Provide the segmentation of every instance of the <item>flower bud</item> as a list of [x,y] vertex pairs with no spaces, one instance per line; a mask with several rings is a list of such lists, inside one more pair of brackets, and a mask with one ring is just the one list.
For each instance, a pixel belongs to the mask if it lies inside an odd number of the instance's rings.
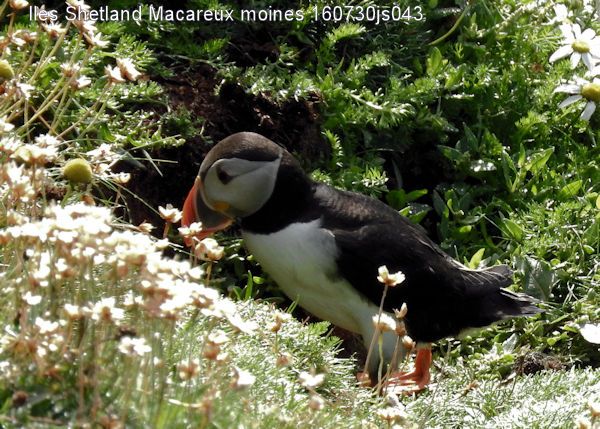
[[90,183],[93,177],[92,170],[89,162],[84,159],[80,158],[76,158],[68,161],[65,165],[63,169],[63,176],[73,183]]
[[14,71],[12,67],[8,61],[6,60],[0,60],[0,82],[1,82],[12,79],[14,76]]

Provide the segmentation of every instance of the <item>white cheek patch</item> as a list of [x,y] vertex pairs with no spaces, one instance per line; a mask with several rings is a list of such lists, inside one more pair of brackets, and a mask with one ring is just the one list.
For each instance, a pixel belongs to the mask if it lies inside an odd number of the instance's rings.
[[[281,162],[281,157],[271,161],[252,161],[236,158],[222,159],[214,163],[207,172],[204,182],[204,195],[206,204],[210,206],[217,201],[227,203],[230,207],[230,214],[237,216],[247,216],[259,210],[266,202],[272,194],[277,176],[278,169]],[[216,174],[219,169],[233,178],[226,183],[221,182]]]

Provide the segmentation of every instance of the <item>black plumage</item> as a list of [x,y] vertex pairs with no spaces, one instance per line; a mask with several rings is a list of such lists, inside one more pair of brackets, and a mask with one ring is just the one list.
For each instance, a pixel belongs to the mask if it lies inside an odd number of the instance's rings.
[[[339,251],[337,261],[338,275],[344,278],[368,300],[379,306],[384,287],[377,280],[378,267],[386,265],[391,272],[402,271],[407,278],[403,283],[389,290],[383,307],[389,312],[405,303],[409,306],[405,321],[409,335],[418,342],[432,342],[444,337],[459,334],[463,329],[482,327],[509,317],[535,314],[540,312],[530,297],[503,289],[512,284],[512,272],[505,264],[482,270],[469,270],[444,253],[419,227],[382,202],[364,195],[335,189],[327,185],[312,181],[303,171],[296,160],[282,148],[282,159],[273,193],[264,206],[255,213],[242,219],[242,229],[253,233],[268,234],[282,229],[293,223],[322,219],[322,227],[332,232]],[[278,156],[273,150],[273,143],[262,137],[240,145],[238,139],[235,148],[222,148],[228,157],[237,157],[246,159],[271,160]]]

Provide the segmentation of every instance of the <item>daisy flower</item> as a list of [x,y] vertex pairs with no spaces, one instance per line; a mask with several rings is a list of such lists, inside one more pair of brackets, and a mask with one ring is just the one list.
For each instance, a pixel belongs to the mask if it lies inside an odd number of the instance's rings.
[[589,28],[582,32],[579,24],[564,24],[560,26],[563,35],[563,45],[555,52],[550,57],[549,62],[551,63],[563,58],[570,56],[571,67],[574,68],[579,64],[580,60],[591,70],[596,59],[600,58],[600,38],[597,37],[595,31]]
[[574,82],[572,82],[558,86],[554,91],[555,92],[571,94],[567,98],[560,103],[559,107],[563,108],[582,100],[586,101],[586,104],[580,118],[584,120],[589,121],[590,118],[595,111],[598,103],[600,103],[600,78],[595,78],[591,81],[576,77]]
[[549,22],[549,24],[560,23],[564,23],[568,21],[570,16],[574,15],[573,14],[572,12],[568,10],[567,6],[563,4],[557,4],[553,6],[553,8],[556,16]]

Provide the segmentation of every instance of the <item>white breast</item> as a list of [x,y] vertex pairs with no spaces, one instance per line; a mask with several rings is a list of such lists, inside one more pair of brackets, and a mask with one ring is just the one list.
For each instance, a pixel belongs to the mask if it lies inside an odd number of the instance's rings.
[[269,234],[256,234],[243,232],[243,237],[248,248],[262,266],[273,278],[288,297],[316,316],[348,330],[362,334],[359,317],[367,312],[372,304],[355,291],[349,283],[337,275],[336,259],[337,251],[334,237],[331,232],[320,227],[321,221],[317,220],[306,223],[295,223],[275,233]]

